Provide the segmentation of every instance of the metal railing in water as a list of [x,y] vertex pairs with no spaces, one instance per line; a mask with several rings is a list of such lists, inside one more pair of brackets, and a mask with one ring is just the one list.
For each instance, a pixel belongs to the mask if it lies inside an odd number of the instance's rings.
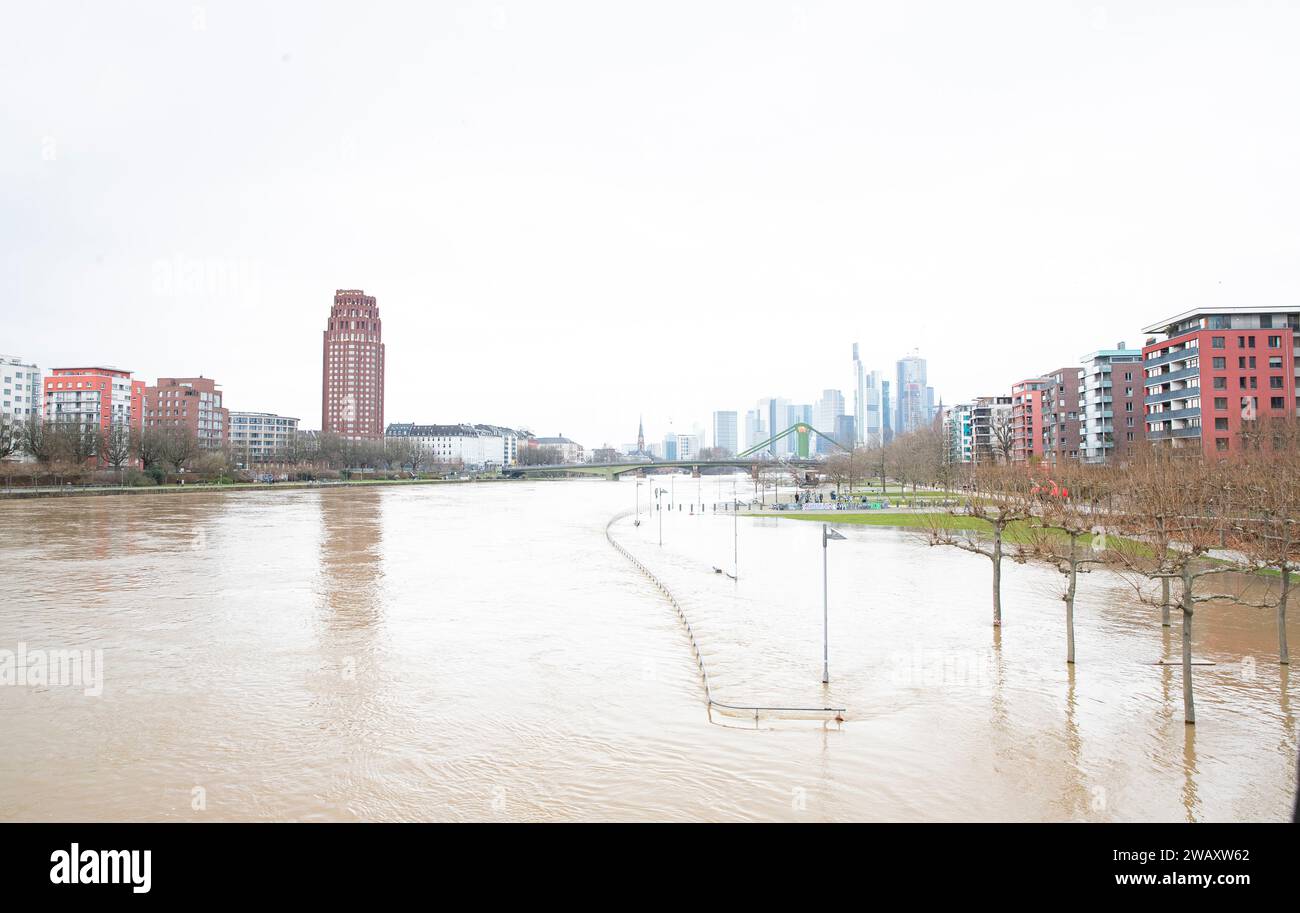
[[797,719],[807,719],[843,722],[846,707],[812,707],[748,705],[727,703],[716,700],[713,696],[711,683],[694,630],[679,601],[669,588],[641,561],[613,537],[612,528],[615,523],[631,515],[634,511],[625,511],[612,517],[606,527],[605,534],[610,544],[626,558],[654,584],[676,612],[686,631],[704,689],[708,710],[712,721],[712,711],[716,709],[725,716],[747,717],[752,714],[756,728],[763,714],[774,718]]

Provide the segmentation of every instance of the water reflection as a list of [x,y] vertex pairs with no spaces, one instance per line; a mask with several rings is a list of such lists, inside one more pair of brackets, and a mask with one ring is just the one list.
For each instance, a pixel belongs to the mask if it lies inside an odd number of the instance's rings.
[[383,562],[383,530],[382,499],[378,490],[322,492],[319,498],[320,560],[319,564],[323,604],[322,622],[327,629],[335,633],[358,629],[371,629],[380,623],[382,612]]

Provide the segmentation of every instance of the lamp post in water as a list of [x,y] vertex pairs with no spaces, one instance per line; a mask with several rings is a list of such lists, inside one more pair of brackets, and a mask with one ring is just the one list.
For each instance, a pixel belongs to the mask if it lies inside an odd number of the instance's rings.
[[824,655],[823,684],[828,684],[829,680],[828,667],[828,598],[827,543],[831,540],[842,540],[846,538],[834,530],[830,529],[828,524],[823,523],[823,602],[824,616],[823,620],[824,642]]
[[733,478],[733,501],[732,505],[733,521],[733,580],[738,580],[738,500],[736,496],[736,484]]
[[667,490],[660,488],[655,489],[656,509],[656,513],[658,513],[658,545],[662,547],[662,522],[663,516],[662,507],[660,503],[660,496]]

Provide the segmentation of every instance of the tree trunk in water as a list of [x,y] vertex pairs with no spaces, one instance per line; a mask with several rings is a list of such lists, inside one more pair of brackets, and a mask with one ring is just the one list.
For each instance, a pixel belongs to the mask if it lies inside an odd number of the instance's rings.
[[1161,607],[1161,620],[1162,626],[1167,627],[1171,626],[1170,613],[1170,580],[1167,576],[1161,579],[1162,594]]
[[1290,587],[1290,570],[1289,565],[1284,565],[1281,571],[1282,579],[1282,587],[1277,612],[1280,664],[1289,665],[1289,653],[1286,626],[1286,613]]
[[1182,605],[1183,621],[1181,641],[1182,645],[1182,664],[1183,692],[1185,712],[1185,724],[1195,725],[1195,713],[1191,673],[1192,629],[1193,612],[1192,589],[1193,582],[1189,566],[1183,573],[1183,588]]
[[1077,581],[1077,566],[1071,565],[1069,576],[1069,583],[1065,597],[1066,607],[1067,641],[1067,663],[1071,664],[1075,663],[1075,644],[1073,616]]
[[1002,532],[1001,528],[995,528],[995,532],[992,557],[993,569],[993,626],[1000,626],[1001,620],[1000,588],[1001,576],[1002,541]]

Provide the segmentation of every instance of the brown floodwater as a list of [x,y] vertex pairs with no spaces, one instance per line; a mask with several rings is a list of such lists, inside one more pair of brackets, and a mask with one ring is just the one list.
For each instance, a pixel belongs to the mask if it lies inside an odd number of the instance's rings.
[[[1296,686],[1277,662],[1273,613],[1221,604],[1199,607],[1194,630],[1196,666],[1197,726],[1183,725],[1180,670],[1155,664],[1178,656],[1178,627],[1165,629],[1125,582],[1101,570],[1082,578],[1077,609],[1077,665],[1066,666],[1060,574],[1041,565],[1006,566],[1002,631],[991,628],[988,561],[955,549],[930,549],[905,531],[847,526],[829,548],[829,686],[822,686],[822,546],[818,523],[663,512],[663,547],[641,485],[641,525],[620,519],[610,532],[669,586],[690,619],[717,700],[740,704],[845,706],[843,724],[710,718],[685,629],[666,599],[604,536],[610,517],[635,507],[636,484],[582,481],[54,499],[0,503],[0,651],[102,650],[102,694],[65,682],[0,685],[0,719],[9,749],[0,760],[0,819],[27,820],[1283,820],[1289,816],[1296,780]],[[678,502],[726,500],[731,482],[675,479]],[[733,534],[739,541],[739,581],[714,571],[733,568]]]

